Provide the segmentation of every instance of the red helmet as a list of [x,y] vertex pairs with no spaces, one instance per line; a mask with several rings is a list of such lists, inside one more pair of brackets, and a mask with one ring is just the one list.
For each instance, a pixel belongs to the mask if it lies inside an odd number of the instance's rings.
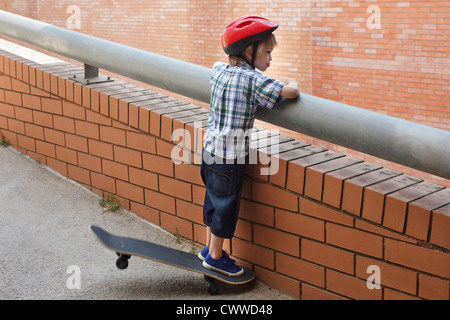
[[238,55],[242,53],[249,44],[262,40],[279,27],[269,20],[260,16],[248,15],[239,18],[230,23],[225,29],[222,36],[222,45],[224,50],[227,55]]

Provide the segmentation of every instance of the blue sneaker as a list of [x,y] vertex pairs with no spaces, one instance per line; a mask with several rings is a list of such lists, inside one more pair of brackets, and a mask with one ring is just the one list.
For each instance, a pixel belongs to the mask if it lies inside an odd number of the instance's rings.
[[209,251],[208,247],[205,246],[198,255],[198,258],[202,261],[204,261],[209,252]]
[[[209,251],[208,247],[205,246],[198,255],[198,258],[202,261],[204,261],[209,252]],[[232,261],[232,263],[236,263],[236,260],[229,258],[229,255],[223,250],[222,249],[222,254]]]
[[228,254],[223,254],[221,258],[217,260],[213,258],[208,254],[203,262],[203,266],[207,269],[219,272],[228,276],[232,277],[236,277],[244,274],[244,269],[241,267],[235,265],[235,260],[229,258]]

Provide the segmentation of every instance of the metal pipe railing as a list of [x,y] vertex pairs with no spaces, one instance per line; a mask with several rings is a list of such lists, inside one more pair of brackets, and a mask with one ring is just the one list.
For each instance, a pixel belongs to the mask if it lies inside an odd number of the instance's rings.
[[[257,118],[266,122],[374,156],[445,178],[450,180],[450,132],[359,108],[301,93],[301,98],[294,100],[283,100],[272,110],[258,109]],[[210,101],[210,83],[211,69],[123,45],[58,27],[0,10],[0,34],[25,42],[95,67],[103,69],[207,103]]]

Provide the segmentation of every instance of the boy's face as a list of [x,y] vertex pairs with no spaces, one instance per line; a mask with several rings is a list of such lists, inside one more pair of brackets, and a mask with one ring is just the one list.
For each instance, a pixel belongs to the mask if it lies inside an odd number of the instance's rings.
[[[256,53],[255,62],[255,68],[262,71],[263,72],[267,70],[270,66],[270,62],[272,59],[272,55],[273,47],[271,46],[267,46],[263,43]],[[246,53],[247,59],[250,60],[252,55],[250,50],[250,52]]]
[[270,66],[270,62],[272,59],[271,54],[273,50],[273,46],[266,46],[264,43],[261,48],[259,48],[258,52],[257,52],[254,64],[256,68],[263,72],[267,70]]

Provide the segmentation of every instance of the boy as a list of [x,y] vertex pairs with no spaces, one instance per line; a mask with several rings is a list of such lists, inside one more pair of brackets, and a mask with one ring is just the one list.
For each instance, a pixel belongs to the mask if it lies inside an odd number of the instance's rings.
[[277,100],[281,96],[292,99],[298,97],[298,83],[290,79],[284,84],[275,79],[266,76],[255,70],[256,68],[263,72],[270,66],[271,53],[276,44],[276,39],[272,32],[279,27],[267,19],[257,16],[245,16],[235,20],[226,27],[222,36],[223,49],[228,56],[230,65],[219,63],[214,63],[211,81],[211,101],[207,132],[204,139],[201,169],[201,175],[206,188],[203,212],[203,221],[207,227],[207,239],[205,248],[198,255],[203,262],[204,267],[231,276],[243,275],[244,270],[222,250],[224,239],[229,239],[233,237],[238,219],[243,180],[245,157],[249,152],[248,132],[253,128],[256,108],[261,107],[273,108]]

